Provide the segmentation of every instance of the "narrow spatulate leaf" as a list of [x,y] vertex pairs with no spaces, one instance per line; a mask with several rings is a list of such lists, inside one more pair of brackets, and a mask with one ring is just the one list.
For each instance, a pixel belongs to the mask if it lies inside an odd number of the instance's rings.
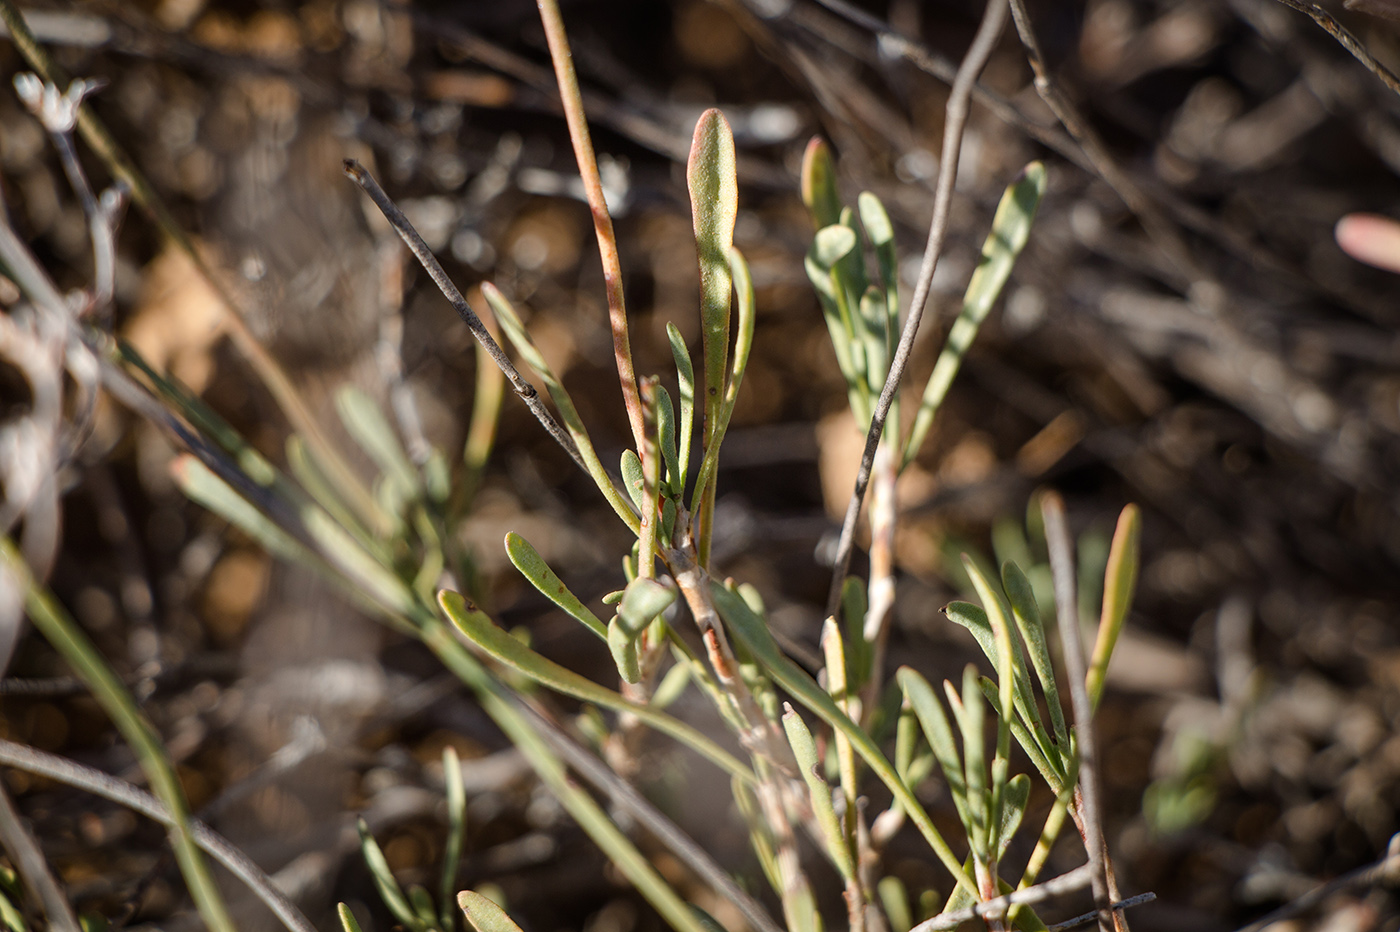
[[448,831],[439,888],[439,919],[443,932],[452,932],[456,925],[451,905],[466,831],[466,799],[460,760],[455,749],[449,745],[444,748],[442,761],[448,821]]
[[809,142],[804,153],[801,175],[801,192],[803,201],[811,214],[817,227],[821,228],[838,222],[841,211],[841,202],[835,183],[835,169],[828,144],[819,137],[814,137]]
[[1103,605],[1098,633],[1086,682],[1091,702],[1095,708],[1102,696],[1107,668],[1114,648],[1127,618],[1135,592],[1140,556],[1141,511],[1134,505],[1129,505],[1121,512],[1110,550],[1104,581]]
[[495,903],[477,892],[468,890],[458,894],[457,902],[472,927],[478,932],[522,932],[519,926]]
[[805,723],[789,704],[784,703],[783,725],[802,776],[807,785],[814,815],[825,839],[828,854],[846,879],[851,881],[855,876],[855,866],[845,835],[833,806],[830,788],[819,772],[819,763],[815,741]]
[[361,928],[348,905],[343,902],[338,904],[338,915],[344,932],[362,932]]
[[512,564],[541,593],[603,640],[607,640],[606,625],[573,594],[528,541],[514,532],[508,532],[505,538],[505,550]]
[[381,849],[364,820],[360,819],[358,823],[362,855],[384,904],[399,921],[415,932],[423,932],[427,926],[415,912],[394,876]]
[[1068,752],[1069,742],[1066,722],[1058,691],[1048,642],[1031,583],[1014,562],[1007,562],[1003,567],[1003,585],[1008,597],[1016,623],[1045,696],[1057,746],[1063,755]]
[[346,386],[336,393],[335,404],[342,422],[348,432],[385,475],[395,483],[405,497],[411,496],[420,484],[418,474],[410,462],[398,437],[378,406],[367,394],[353,386]]
[[[721,399],[727,374],[727,357],[729,338],[731,277],[728,254],[732,247],[738,196],[734,142],[728,123],[718,109],[711,109],[702,114],[695,130],[687,167],[687,176],[701,277],[701,325],[705,352],[704,369],[705,410],[708,418]],[[707,426],[707,433],[713,430],[713,424]]]
[[1009,276],[1012,266],[1027,242],[1031,225],[1045,189],[1046,173],[1042,163],[1034,162],[1025,168],[1020,178],[1007,188],[994,217],[991,231],[984,245],[981,259],[964,296],[963,310],[953,325],[927,384],[905,448],[904,465],[908,464],[916,455],[926,436],[968,349]]
[[896,678],[908,701],[943,773],[950,793],[963,823],[970,826],[966,781],[961,759],[950,724],[934,691],[926,678],[908,666],[899,668]]

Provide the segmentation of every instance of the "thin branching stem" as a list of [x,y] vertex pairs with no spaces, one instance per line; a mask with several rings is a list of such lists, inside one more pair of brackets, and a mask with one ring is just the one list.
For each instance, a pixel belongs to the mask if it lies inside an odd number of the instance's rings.
[[509,380],[514,390],[549,433],[582,469],[588,470],[573,440],[544,405],[535,388],[519,372],[476,314],[408,219],[367,170],[354,159],[346,159],[343,165],[346,175],[362,188],[384,215],[456,311],[474,337]]
[[[122,805],[168,827],[175,821],[169,810],[153,796],[122,780],[81,764],[0,738],[0,763],[75,787]],[[191,818],[189,825],[196,844],[247,885],[272,911],[290,932],[316,932],[315,928],[292,902],[276,887],[271,879],[241,851],[204,823]]]
[[631,352],[619,252],[584,111],[583,102],[563,21],[556,0],[538,0],[538,7],[554,67],[566,120],[598,241],[605,283],[616,363],[624,401],[637,450],[642,449],[644,434],[642,405]]
[[[1079,926],[1094,921],[1098,915],[1097,911],[1091,911],[1048,927],[1048,932],[1066,932]],[[1114,902],[1111,907],[1116,911],[1123,910],[1156,901],[1156,893],[1148,892]]]
[[1101,931],[1106,932],[1118,925],[1118,914],[1111,911],[1103,831],[1101,822],[1092,717],[1093,711],[1086,685],[1086,665],[1080,633],[1073,549],[1065,518],[1063,500],[1054,492],[1042,496],[1046,539],[1052,572],[1057,611],[1057,625],[1062,642],[1065,665],[1075,722],[1075,734],[1079,755],[1078,815],[1092,874],[1092,886]]
[[1120,167],[1096,132],[1060,87],[1047,68],[1034,27],[1023,0],[1010,0],[1012,17],[1033,72],[1036,91],[1088,158],[1095,172],[1104,179],[1139,220],[1148,234],[1176,268],[1182,287],[1187,288],[1205,276],[1192,257],[1183,239],[1150,198],[1130,175]]
[[1307,0],[1276,0],[1281,4],[1309,16],[1319,26],[1328,33],[1348,52],[1387,86],[1393,93],[1400,94],[1400,78],[1368,52],[1362,42],[1339,22],[1334,16],[1318,5]]
[[0,786],[0,840],[26,885],[42,905],[50,927],[57,932],[80,932],[80,926],[70,904],[64,895],[35,838],[22,822],[7,792]]
[[841,591],[853,551],[856,527],[884,426],[911,355],[914,342],[930,296],[932,281],[946,235],[963,134],[967,121],[972,87],[994,48],[1006,20],[1007,0],[988,0],[980,27],[958,70],[947,105],[941,165],[929,235],[907,319],[885,383],[872,416],[854,488],[845,516],[836,552],[826,614],[833,615],[839,610]]

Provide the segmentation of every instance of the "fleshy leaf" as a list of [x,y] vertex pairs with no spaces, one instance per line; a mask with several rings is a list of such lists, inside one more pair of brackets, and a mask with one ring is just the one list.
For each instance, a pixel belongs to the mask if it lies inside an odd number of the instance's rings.
[[828,853],[844,877],[851,881],[855,876],[855,866],[846,837],[833,807],[831,789],[821,775],[815,741],[805,723],[789,704],[784,703],[783,725],[802,776],[807,785],[813,812],[825,838]]
[[602,639],[607,640],[606,628],[602,621],[573,594],[528,541],[514,532],[508,532],[505,538],[505,549],[510,560],[519,572],[540,592]]
[[1102,696],[1107,668],[1119,635],[1126,621],[1135,592],[1140,558],[1141,513],[1137,506],[1130,504],[1122,510],[1114,534],[1104,578],[1104,592],[1101,619],[1086,683],[1092,705],[1096,708]]
[[841,211],[840,197],[836,189],[834,164],[828,144],[819,137],[813,137],[805,148],[801,172],[801,192],[803,201],[811,214],[817,227],[821,228],[838,222]]
[[472,927],[478,932],[522,932],[519,926],[512,921],[502,908],[478,892],[467,890],[458,894],[457,901]]
[[1020,178],[1006,189],[994,217],[991,231],[983,247],[981,259],[965,293],[962,311],[950,330],[926,387],[905,447],[904,465],[915,457],[927,434],[967,351],[996,299],[1007,281],[1014,263],[1028,240],[1029,232],[1046,185],[1046,171],[1040,162],[1032,162],[1024,169]]

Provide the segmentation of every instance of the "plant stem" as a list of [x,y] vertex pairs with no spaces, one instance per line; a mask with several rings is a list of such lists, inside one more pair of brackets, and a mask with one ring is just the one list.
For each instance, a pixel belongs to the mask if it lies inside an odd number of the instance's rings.
[[566,120],[598,241],[605,283],[616,363],[623,396],[636,447],[641,450],[644,434],[642,406],[632,358],[618,247],[585,117],[582,98],[567,37],[556,0],[538,0],[538,7],[554,67]]

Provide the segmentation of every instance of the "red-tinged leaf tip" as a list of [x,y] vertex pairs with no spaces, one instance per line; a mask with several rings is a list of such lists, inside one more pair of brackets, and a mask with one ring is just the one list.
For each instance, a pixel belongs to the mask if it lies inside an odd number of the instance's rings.
[[1356,260],[1388,271],[1400,273],[1400,223],[1387,217],[1373,214],[1357,213],[1344,216],[1337,223],[1334,234],[1340,248]]

